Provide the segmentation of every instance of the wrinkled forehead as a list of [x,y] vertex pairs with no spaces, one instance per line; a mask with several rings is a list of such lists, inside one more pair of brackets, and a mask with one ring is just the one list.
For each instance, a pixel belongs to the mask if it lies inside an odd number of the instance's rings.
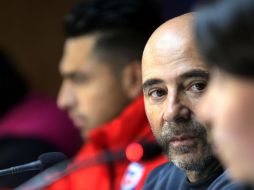
[[183,54],[187,54],[191,49],[192,45],[189,39],[182,37],[184,36],[179,36],[175,34],[168,34],[170,33],[159,36],[152,36],[152,37],[148,42],[144,50],[143,56],[143,60],[142,64],[145,66],[148,66],[155,63],[159,60],[160,62],[158,63],[170,62]]
[[180,35],[168,33],[155,38],[151,38],[146,47],[144,51],[142,62],[142,77],[143,81],[152,78],[163,78],[161,77],[173,78],[173,79],[182,74],[191,70],[207,70],[205,65],[202,61],[200,57],[193,41],[190,37],[184,35]]

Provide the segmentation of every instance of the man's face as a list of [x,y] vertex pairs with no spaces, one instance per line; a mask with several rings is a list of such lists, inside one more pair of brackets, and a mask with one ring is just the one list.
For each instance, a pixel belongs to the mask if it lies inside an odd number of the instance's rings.
[[194,171],[201,171],[211,159],[211,152],[210,147],[207,141],[207,132],[204,123],[201,123],[196,119],[195,108],[199,103],[208,80],[208,72],[206,67],[201,61],[190,39],[181,37],[176,34],[164,31],[150,39],[144,51],[142,63],[142,78],[146,112],[154,134],[159,143],[165,148],[169,159],[175,163],[179,167],[185,170]]
[[119,114],[122,110],[130,101],[126,96],[121,85],[121,77],[117,78],[114,76],[110,66],[99,59],[94,55],[92,51],[96,38],[95,36],[84,36],[86,37],[72,38],[67,40],[65,44],[64,54],[60,66],[60,72],[63,78],[61,89],[59,93],[58,102],[59,107],[68,111],[70,117],[76,126],[80,129],[81,133],[84,138],[87,136],[88,132],[102,124],[109,121]]
[[229,170],[234,178],[239,180],[250,180],[254,181],[254,140],[253,136],[254,134],[254,84],[253,80],[242,79],[232,76],[217,69],[214,69],[211,78],[211,82],[208,87],[207,91],[204,96],[199,110],[201,119],[210,123],[211,125],[212,135],[215,146],[215,151]]

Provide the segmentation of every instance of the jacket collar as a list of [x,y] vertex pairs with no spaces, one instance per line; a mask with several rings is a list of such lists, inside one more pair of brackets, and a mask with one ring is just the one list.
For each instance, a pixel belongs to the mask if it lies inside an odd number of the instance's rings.
[[125,109],[118,117],[114,119],[110,122],[100,126],[91,132],[88,137],[87,141],[100,147],[106,148],[111,150],[118,149],[134,141],[139,141],[145,138],[146,139],[153,138],[144,109],[144,105],[143,96],[140,96]]

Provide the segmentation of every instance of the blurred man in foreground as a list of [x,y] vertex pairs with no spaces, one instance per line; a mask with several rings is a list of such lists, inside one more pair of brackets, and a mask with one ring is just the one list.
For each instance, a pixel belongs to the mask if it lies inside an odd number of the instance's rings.
[[221,0],[198,13],[195,27],[197,42],[203,56],[208,64],[212,69],[211,82],[202,102],[200,112],[201,118],[211,124],[212,137],[216,148],[215,150],[225,165],[229,170],[231,175],[234,179],[243,181],[254,184],[254,118],[254,24],[254,0]]

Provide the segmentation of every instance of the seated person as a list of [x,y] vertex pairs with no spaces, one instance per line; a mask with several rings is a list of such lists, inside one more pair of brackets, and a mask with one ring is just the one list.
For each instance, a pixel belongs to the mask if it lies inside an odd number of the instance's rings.
[[198,13],[195,27],[197,43],[206,62],[212,69],[211,82],[208,88],[201,105],[199,114],[202,119],[211,124],[212,137],[216,152],[224,164],[229,170],[230,175],[233,179],[243,181],[249,183],[254,187],[254,121],[254,0],[221,0],[205,8]]
[[[55,99],[46,96],[29,93],[27,85],[21,76],[8,56],[2,52],[0,55],[0,88],[1,93],[0,98],[0,155],[0,169],[3,169],[30,162],[37,160],[39,155],[46,152],[57,151],[63,152],[68,156],[72,156],[78,149],[80,145],[80,139],[79,134],[65,114],[57,108]],[[13,188],[35,175],[38,172],[26,172],[28,173],[5,176],[1,176],[0,184],[0,188],[6,187]],[[63,140],[63,136],[69,139],[69,141]]]
[[196,108],[199,104],[209,79],[209,72],[208,68],[201,59],[194,42],[193,34],[192,30],[193,26],[194,14],[189,13],[175,18],[166,22],[155,31],[147,42],[143,55],[142,62],[142,72],[143,88],[145,104],[145,110],[153,132],[158,142],[163,146],[168,157],[172,162],[167,163],[158,167],[150,174],[145,183],[144,190],[150,190],[154,189],[163,190],[202,190],[207,189],[211,190],[226,189],[230,190],[235,189],[243,190],[246,186],[230,181],[224,172],[220,163],[212,152],[212,148],[209,142],[210,135],[207,123],[200,121],[197,117],[197,112]]
[[59,68],[63,81],[59,94],[58,101],[59,108],[66,110],[83,137],[84,143],[80,151],[76,156],[74,161],[70,166],[83,162],[88,164],[78,168],[49,186],[50,190],[59,189],[88,190],[141,189],[146,176],[154,167],[166,161],[165,156],[160,153],[156,154],[150,159],[133,162],[125,158],[118,158],[116,152],[125,150],[126,146],[133,142],[142,143],[150,142],[156,144],[145,114],[142,92],[141,77],[141,63],[142,51],[146,41],[151,33],[160,23],[160,18],[156,4],[149,0],[97,0],[81,2],[76,5],[66,17],[65,24],[66,37],[62,59]]

